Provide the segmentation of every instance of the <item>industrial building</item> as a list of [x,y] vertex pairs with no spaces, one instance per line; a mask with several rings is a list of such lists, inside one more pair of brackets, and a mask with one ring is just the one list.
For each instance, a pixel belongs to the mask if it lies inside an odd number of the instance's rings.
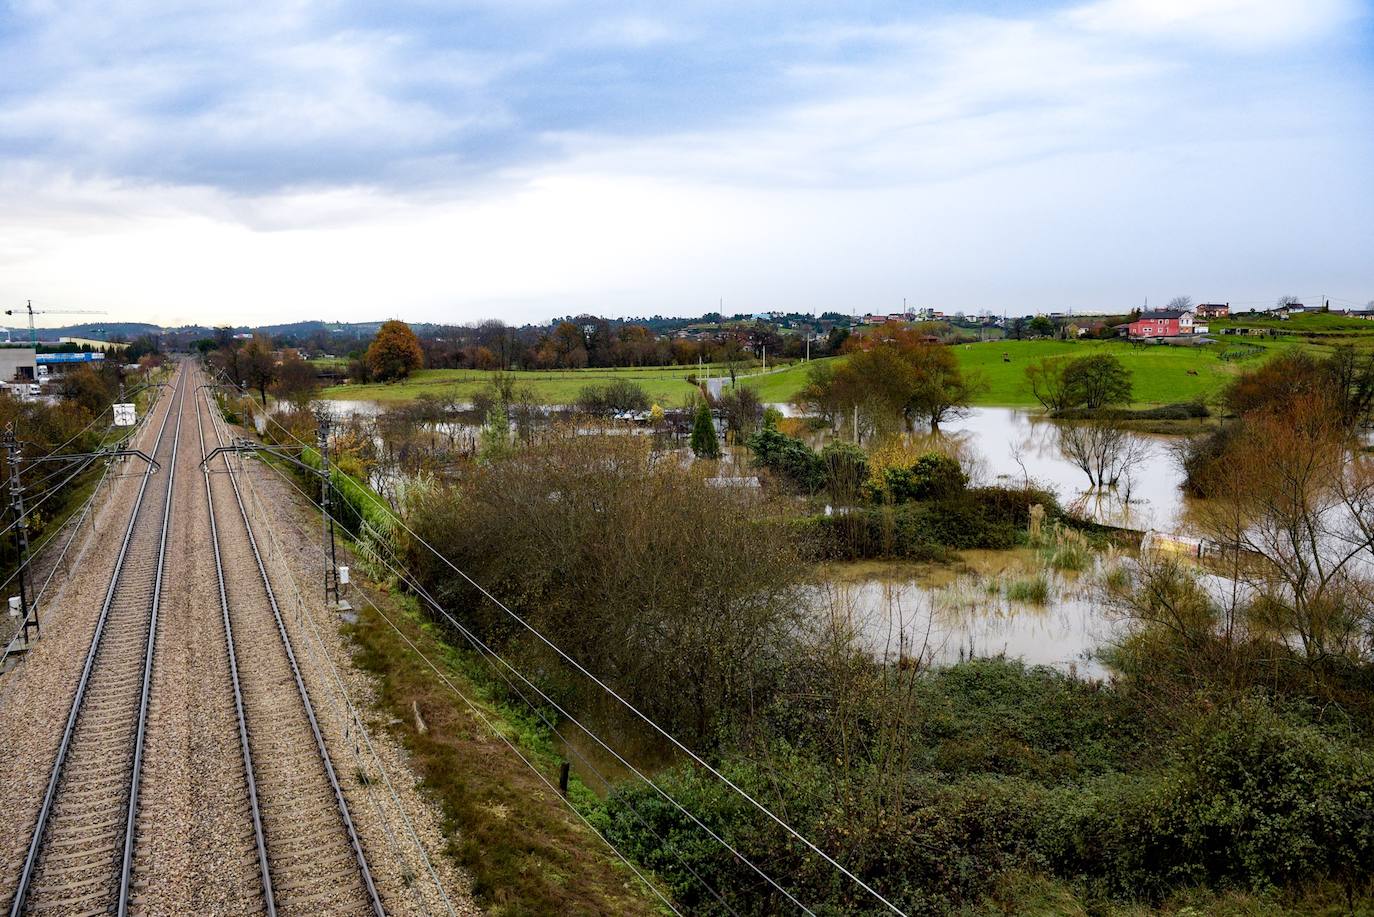
[[21,382],[33,382],[37,379],[36,360],[36,350],[31,347],[0,347],[0,383]]
[[38,377],[61,375],[65,372],[85,366],[103,363],[106,354],[99,352],[76,352],[72,353],[49,353],[36,355],[35,359]]

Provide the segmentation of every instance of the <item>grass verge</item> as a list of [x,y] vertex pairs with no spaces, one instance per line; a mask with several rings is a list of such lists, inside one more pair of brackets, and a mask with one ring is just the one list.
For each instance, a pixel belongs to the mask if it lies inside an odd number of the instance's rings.
[[[648,890],[559,799],[454,692],[460,692],[556,786],[559,760],[547,733],[527,711],[519,711],[494,699],[479,660],[448,645],[436,625],[422,617],[414,601],[375,587],[363,587],[393,624],[388,624],[370,604],[359,601],[358,622],[347,629],[356,645],[354,662],[377,678],[379,706],[408,750],[425,788],[441,804],[449,852],[472,877],[474,896],[491,915],[603,914],[630,915],[660,913]],[[571,799],[585,811],[596,803],[588,790],[575,780],[570,787]]]

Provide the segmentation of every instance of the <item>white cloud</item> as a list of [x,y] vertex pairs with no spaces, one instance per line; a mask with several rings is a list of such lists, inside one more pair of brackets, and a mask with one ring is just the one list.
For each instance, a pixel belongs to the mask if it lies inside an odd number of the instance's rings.
[[1173,39],[1186,41],[1199,39],[1222,46],[1256,49],[1303,43],[1329,34],[1358,16],[1361,8],[1352,0],[1100,0],[1068,12],[1068,20],[1086,29],[1130,36]]
[[604,20],[596,23],[586,30],[583,41],[590,45],[620,46],[634,48],[643,48],[679,40],[685,37],[685,33],[661,20],[640,16],[629,16]]
[[[0,134],[53,136],[57,145],[0,164],[0,301],[39,300],[165,321],[274,321],[292,317],[534,320],[581,309],[616,312],[703,311],[724,294],[727,307],[858,308],[915,300],[965,308],[1098,307],[1188,291],[1235,301],[1324,283],[1367,300],[1374,200],[1374,107],[1364,71],[1325,63],[1310,42],[1329,36],[1352,12],[1333,0],[1291,8],[1249,0],[1150,3],[1104,0],[1068,11],[1018,16],[946,16],[914,22],[788,30],[746,53],[788,48],[760,78],[776,82],[771,94],[688,123],[689,112],[648,130],[629,118],[579,120],[554,110],[548,126],[518,106],[497,78],[531,66],[555,80],[557,49],[543,39],[506,51],[449,47],[392,29],[310,31],[300,7],[281,13],[274,35],[222,12],[205,25],[231,37],[203,58],[164,55],[172,34],[144,36],[150,51],[113,65],[75,65],[30,93],[0,94]],[[564,33],[584,65],[588,50],[714,41],[673,22],[612,14]],[[553,155],[523,159],[494,154],[490,167],[474,173],[459,138],[498,128]],[[318,181],[216,181],[218,171],[270,169],[276,157],[320,158]],[[108,39],[97,23],[83,23],[82,59]],[[596,85],[570,88],[570,107],[598,103]],[[730,92],[687,68],[664,77]],[[180,92],[205,91],[208,102],[175,111]]]

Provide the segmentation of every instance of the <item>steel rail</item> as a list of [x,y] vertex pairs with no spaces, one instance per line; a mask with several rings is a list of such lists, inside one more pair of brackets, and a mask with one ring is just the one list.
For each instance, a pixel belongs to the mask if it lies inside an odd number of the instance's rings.
[[215,516],[209,466],[205,463],[206,447],[203,418],[197,398],[196,414],[211,535],[226,646],[228,656],[241,751],[267,917],[275,917],[276,907],[270,872],[246,718],[220,549],[218,528]]
[[166,497],[164,502],[153,591],[150,602],[150,618],[145,654],[128,803],[117,906],[117,917],[127,917],[133,869],[143,754],[149,709],[166,548],[170,526],[177,461],[184,408],[186,386],[184,381],[189,370],[183,368],[176,407],[177,416],[167,474]]
[[[112,605],[135,528],[153,471],[151,464],[144,473],[122,541],[69,713],[22,868],[10,910],[11,917],[19,917],[23,912],[68,754]],[[183,393],[184,375],[178,378],[178,392],[174,394],[160,425],[153,449],[154,455],[160,447],[173,411],[181,412],[179,399]],[[149,641],[156,637],[150,629]]]
[[[362,879],[366,888],[375,917],[385,917],[385,910],[381,902],[375,883],[319,725],[292,646],[271,582],[264,565],[238,483],[237,474],[226,457],[224,462],[245,529],[249,544],[272,609],[278,632],[287,656],[297,689],[315,740],[318,753],[323,764]],[[224,445],[217,425],[215,429],[218,444]]]

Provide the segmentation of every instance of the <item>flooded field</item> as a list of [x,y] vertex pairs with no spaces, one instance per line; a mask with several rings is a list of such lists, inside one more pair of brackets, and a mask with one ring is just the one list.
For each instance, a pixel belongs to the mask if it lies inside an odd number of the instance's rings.
[[1033,664],[1049,665],[1087,677],[1101,677],[1106,672],[1093,653],[1121,632],[1101,600],[1098,585],[1103,568],[1115,561],[1109,556],[1095,554],[1088,569],[1081,572],[1046,569],[1037,551],[1028,548],[1009,551],[964,551],[964,563],[952,566],[866,562],[825,565],[810,595],[820,623],[852,633],[857,641],[877,658],[893,661],[918,659],[935,664],[951,664],[967,658],[1003,655]]
[[974,408],[964,417],[950,424],[945,435],[965,442],[975,460],[975,469],[989,483],[1021,483],[1026,477],[1053,487],[1066,507],[1076,506],[1088,519],[1138,530],[1159,529],[1173,531],[1186,525],[1185,499],[1180,487],[1182,473],[1169,450],[1176,437],[1142,434],[1137,437],[1142,447],[1142,458],[1118,488],[1103,494],[1084,495],[1089,483],[1084,471],[1066,458],[1060,446],[1058,424],[1034,412],[1009,408]]

